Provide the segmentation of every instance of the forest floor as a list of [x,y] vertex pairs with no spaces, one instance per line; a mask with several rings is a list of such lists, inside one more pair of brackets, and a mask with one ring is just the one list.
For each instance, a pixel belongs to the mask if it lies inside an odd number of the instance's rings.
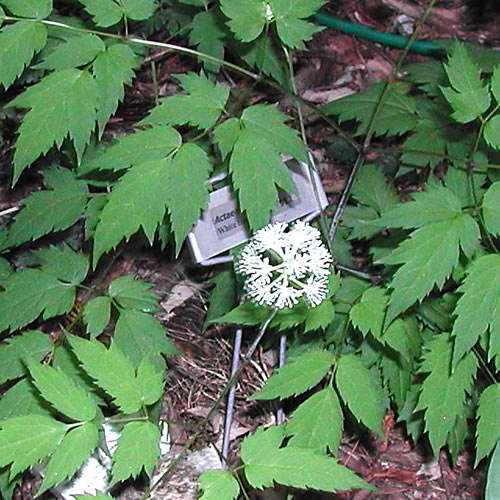
[[[203,330],[208,290],[207,281],[214,270],[193,268],[186,259],[175,262],[167,256],[140,251],[124,253],[113,271],[113,276],[134,273],[153,284],[167,310],[160,317],[183,354],[170,360],[171,370],[165,399],[167,419],[181,423],[171,425],[171,434],[175,449],[180,449],[190,436],[187,424],[195,424],[203,418],[227,380],[231,360],[232,330],[216,325]],[[344,492],[333,495],[309,492],[295,497],[312,500],[439,499],[481,499],[484,476],[484,464],[474,471],[470,453],[463,453],[453,467],[444,452],[434,460],[424,445],[414,447],[389,413],[385,420],[386,440],[367,435],[363,439],[344,435],[338,459],[377,488],[377,492]],[[388,78],[401,52],[326,28],[308,46],[308,51],[296,55],[297,86],[303,97],[319,104],[366,89],[368,85]],[[487,7],[470,9],[462,0],[438,0],[422,31],[420,39],[456,38],[500,49],[500,15],[494,0]],[[405,33],[423,11],[425,0],[336,0],[327,2],[324,8],[336,16],[386,32]],[[256,402],[248,403],[247,398],[260,387],[272,372],[275,360],[274,351],[260,349],[238,382],[231,448],[233,455],[241,439],[260,425],[273,425],[273,412]],[[150,65],[144,65],[117,114],[111,121],[110,130],[117,133],[127,132],[155,104]],[[343,187],[349,167],[332,163],[328,156],[328,137],[333,134],[321,122],[312,120],[307,126],[326,192],[333,207]],[[168,95],[177,88],[171,75],[195,69],[192,60],[170,52],[155,56],[157,82],[161,96]],[[224,412],[222,407],[212,418],[205,432],[206,442],[220,443]],[[21,185],[12,192],[0,194],[0,205],[11,206],[34,187]],[[243,79],[235,81],[238,86],[253,93],[252,104],[269,99],[268,88],[254,87]],[[282,109],[293,114],[293,103],[285,98],[279,103]],[[407,62],[426,61],[427,57],[409,53]],[[267,498],[280,498],[280,491],[268,493]],[[26,487],[24,493],[18,490],[18,497],[30,498]],[[401,186],[402,190],[411,190],[413,186]],[[178,303],[171,300],[177,293]],[[153,36],[160,41],[161,33]]]

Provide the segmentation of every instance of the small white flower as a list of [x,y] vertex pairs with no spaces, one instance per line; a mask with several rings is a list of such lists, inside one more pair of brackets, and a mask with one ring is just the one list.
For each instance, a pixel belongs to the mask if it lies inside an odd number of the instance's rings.
[[271,8],[270,4],[266,2],[265,4],[266,10],[265,16],[267,21],[271,23],[274,19],[274,15]]
[[240,254],[235,270],[245,278],[244,288],[249,297],[259,304],[278,309],[294,307],[302,296],[310,306],[315,307],[326,298],[328,279],[332,259],[327,249],[320,239],[320,231],[300,220],[291,226],[281,222],[267,226],[256,233]]

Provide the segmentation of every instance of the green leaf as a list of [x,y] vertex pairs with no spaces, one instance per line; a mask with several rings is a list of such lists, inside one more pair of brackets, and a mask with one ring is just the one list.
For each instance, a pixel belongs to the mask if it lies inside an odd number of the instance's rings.
[[9,419],[0,422],[0,448],[3,452],[0,456],[0,467],[11,465],[10,478],[14,477],[17,473],[23,471],[30,466],[35,464],[53,452],[62,440],[67,430],[67,425],[57,421],[52,418],[40,415],[29,415]]
[[395,317],[417,301],[421,301],[436,286],[441,288],[453,270],[458,265],[459,245],[466,255],[470,256],[477,247],[479,240],[479,227],[469,214],[462,214],[452,219],[428,224],[414,231],[409,238],[405,240],[388,256],[378,260],[379,263],[390,264],[403,264],[395,273],[390,285],[393,290],[390,300],[386,320],[389,324]]
[[[195,15],[191,21],[189,39],[190,44],[195,45],[200,52],[219,59],[224,59],[224,39],[226,35],[226,31],[221,24],[220,17],[215,12],[209,11],[201,11]],[[199,57],[199,60],[207,71],[218,72],[220,67],[219,63]]]
[[233,476],[231,472],[226,470],[210,470],[204,472],[199,478],[198,480],[202,494],[199,500],[233,500],[237,498],[240,492],[240,487],[238,481]]
[[25,364],[30,358],[36,361],[40,361],[53,349],[53,344],[49,336],[39,331],[28,331],[20,335],[12,337],[6,340],[6,343],[0,344],[0,385],[7,381],[26,375],[26,371]]
[[481,116],[488,108],[490,104],[490,98],[488,87],[483,84],[480,79],[481,73],[470,57],[464,45],[457,42],[446,65],[445,63],[445,69],[452,87],[441,87],[441,91],[452,107],[453,109],[452,117],[457,121],[461,123],[467,123]]
[[410,389],[413,372],[413,367],[398,354],[394,354],[392,351],[388,352],[385,350],[380,360],[380,366],[385,384],[391,396],[391,399],[395,402],[400,416],[408,397],[407,396]]
[[381,425],[384,414],[384,409],[379,391],[373,380],[372,374],[363,365],[358,357],[352,354],[342,356],[338,362],[335,379],[338,390],[344,402],[356,418],[360,421],[368,428],[382,435],[382,429]]
[[315,33],[321,31],[321,28],[304,20],[304,18],[309,18],[326,2],[323,0],[311,0],[304,2],[298,2],[291,0],[269,0],[269,5],[274,16],[278,35],[282,42],[289,47],[301,50],[305,48],[304,41],[309,41]]
[[488,231],[493,234],[500,235],[500,182],[495,182],[489,187],[484,196],[482,205],[483,207],[483,215],[485,224]]
[[111,301],[109,297],[105,296],[99,296],[101,297],[96,297],[85,304],[83,316],[83,320],[87,327],[86,329],[92,339],[94,339],[101,334],[109,323],[111,310]]
[[88,33],[74,36],[64,41],[58,45],[44,58],[42,62],[33,67],[37,69],[57,70],[71,68],[76,68],[87,64],[94,60],[99,54],[105,50],[105,46],[102,40],[98,36]]
[[364,292],[359,301],[350,309],[349,316],[352,324],[360,330],[366,336],[369,332],[377,338],[380,338],[382,331],[387,303],[388,299],[386,290],[379,287],[370,287]]
[[274,373],[267,381],[264,387],[252,396],[251,399],[264,399],[266,400],[278,398],[283,399],[305,392],[319,383],[326,375],[330,369],[335,358],[331,352],[323,350],[313,350],[304,353],[297,357]]
[[453,219],[461,214],[461,205],[459,200],[452,191],[444,187],[440,186],[429,191],[413,193],[415,201],[399,204],[387,212],[379,219],[378,223],[384,227],[419,228],[434,223]]
[[209,129],[215,124],[224,108],[229,95],[229,88],[209,80],[204,74],[187,73],[176,76],[184,90],[188,92],[187,96],[179,94],[162,99],[159,105],[152,110],[147,118],[139,124],[162,125],[189,125],[203,129]]
[[164,370],[160,371],[156,369],[155,365],[147,358],[143,358],[140,363],[137,369],[137,378],[138,390],[145,405],[150,405],[158,401],[162,397],[164,390]]
[[35,191],[23,200],[24,208],[16,215],[14,222],[10,225],[7,240],[3,247],[15,246],[28,241],[36,239],[47,234],[52,231],[64,230],[74,224],[81,215],[86,204],[88,193],[87,184],[83,181],[77,180],[71,171],[61,168],[47,170],[44,174],[47,184],[52,190]]
[[498,500],[498,493],[500,490],[500,441],[498,441],[495,448],[493,455],[488,468],[488,472],[486,484],[485,500]]
[[41,155],[46,153],[54,145],[60,147],[64,139],[68,136],[72,139],[79,163],[95,125],[97,102],[97,86],[89,71],[70,68],[53,72],[12,101],[9,105],[20,107],[31,108],[24,117],[18,131],[19,136],[15,147],[13,184],[17,181],[23,170],[32,163]]
[[122,412],[127,413],[133,413],[139,410],[142,406],[142,399],[136,383],[135,371],[133,365],[117,347],[113,343],[108,350],[98,341],[88,341],[72,335],[67,337],[73,350],[87,373],[94,379],[100,387],[113,397],[113,403],[117,405]]
[[18,382],[6,391],[0,400],[0,421],[15,417],[36,414],[52,417],[52,413],[43,399],[39,395],[32,383],[28,378],[23,378]]
[[106,195],[93,197],[87,204],[84,215],[85,219],[85,227],[84,225],[85,239],[86,241],[93,237],[95,233],[95,229],[98,223],[99,217],[101,212],[107,201]]
[[319,329],[320,328],[324,329],[332,322],[335,312],[334,306],[330,300],[325,300],[317,306],[312,308],[306,308],[306,311],[304,327],[304,332],[307,332]]
[[176,255],[178,255],[185,238],[188,233],[201,216],[201,211],[206,208],[208,201],[208,187],[206,182],[212,168],[210,161],[206,153],[198,146],[190,142],[180,147],[172,158],[169,170],[168,184],[166,188],[166,194],[170,221],[175,238]]
[[[390,86],[382,107],[379,112],[373,128],[375,135],[393,135],[402,134],[414,128],[417,122],[416,105],[415,98],[405,93],[406,88],[400,84],[395,84]],[[322,111],[329,115],[332,114],[339,115],[340,122],[355,119],[360,122],[356,132],[357,136],[367,133],[369,123],[385,87],[385,83],[374,84],[370,90],[338,99],[322,107]]]
[[[466,208],[473,206],[475,197],[479,200],[483,197],[484,190],[481,186],[485,184],[486,180],[486,175],[478,170],[480,169],[475,170],[473,174],[474,186],[475,195],[472,191],[471,183],[469,180],[469,173],[463,169],[449,167],[446,173],[445,182],[446,187],[452,191],[460,201],[461,207]],[[485,159],[475,156],[474,161],[480,162]],[[459,166],[463,167],[463,165],[456,165]]]
[[383,334],[382,339],[379,339],[403,356],[404,359],[410,364],[414,359],[420,355],[422,336],[420,332],[419,325],[414,316],[408,315],[403,318],[398,318],[391,323]]
[[140,311],[132,310],[123,310],[120,313],[115,329],[114,338],[117,345],[136,367],[142,358],[152,356],[156,358],[160,358],[160,354],[171,356],[179,353],[173,342],[167,335],[166,331],[162,324],[152,315]]
[[422,384],[420,396],[418,401],[417,410],[425,410],[425,428],[429,435],[429,440],[434,454],[438,454],[441,447],[446,443],[448,435],[454,427],[458,415],[462,413],[465,402],[466,392],[471,393],[473,379],[477,369],[477,360],[471,353],[457,363],[454,373],[450,373],[452,350],[452,344],[445,332],[437,335],[427,344],[423,362],[419,371],[429,374]]
[[164,159],[181,145],[182,139],[178,132],[170,126],[159,126],[131,134],[121,139],[116,143],[110,146],[87,163],[84,162],[81,169],[86,171],[94,169],[109,170],[121,170],[126,169],[132,166],[140,166],[158,160]]
[[492,384],[482,391],[479,403],[477,413],[478,420],[476,430],[476,452],[475,467],[485,456],[489,455],[500,438],[500,384]]
[[42,23],[18,21],[16,23],[5,26],[0,33],[0,66],[2,69],[0,76],[0,84],[6,89],[21,75],[24,69],[31,61],[35,53],[41,51],[46,44],[47,36],[47,29]]
[[149,421],[129,422],[124,428],[118,441],[118,445],[113,457],[112,480],[113,484],[127,479],[130,477],[137,477],[143,469],[150,477],[160,455],[159,442],[161,436],[158,426]]
[[6,291],[0,292],[0,331],[7,329],[15,330],[30,323],[43,313],[43,319],[45,319],[69,312],[74,305],[75,287],[62,283],[53,276],[37,269],[25,269],[12,275],[4,285]]
[[223,323],[243,325],[256,325],[266,320],[271,315],[271,310],[261,306],[251,301],[247,301],[220,317],[211,321],[215,323]]
[[[453,313],[457,316],[453,327],[452,334],[455,338],[455,345],[453,359],[453,364],[456,365],[457,361],[471,348],[490,326],[499,325],[500,309],[500,255],[490,254],[481,257],[474,261],[467,270],[467,276],[459,289],[462,294]],[[490,350],[488,359],[491,359],[495,353]],[[492,329],[492,337],[497,334],[496,329]]]
[[98,92],[98,102],[97,119],[100,137],[102,137],[107,121],[115,112],[119,103],[124,99],[124,85],[130,85],[135,74],[134,70],[138,68],[140,63],[139,59],[130,47],[122,43],[117,43],[106,48],[106,50],[98,55],[93,64],[93,72],[97,86]]
[[289,445],[295,447],[306,448],[319,451],[326,454],[328,448],[331,453],[335,454],[338,448],[342,436],[343,426],[343,415],[339,400],[334,390],[330,386],[316,393],[300,405],[286,424],[285,431],[287,436],[292,436]]
[[85,9],[93,18],[94,23],[98,26],[103,27],[109,27],[119,22],[123,16],[123,12],[121,6],[112,0],[79,0],[80,3],[84,5]]
[[365,164],[359,172],[353,187],[352,195],[358,202],[371,208],[379,214],[385,213],[396,204],[399,200],[398,194],[393,186],[388,184],[386,177],[378,167],[372,164]]
[[223,12],[230,20],[226,23],[239,39],[245,42],[252,41],[260,35],[264,28],[267,22],[266,13],[266,4],[260,0],[220,0],[220,7]]
[[483,131],[483,135],[485,140],[489,146],[495,149],[500,150],[500,115],[497,114],[486,122]]
[[93,399],[89,398],[85,391],[74,383],[72,379],[65,373],[50,366],[32,362],[28,366],[34,383],[43,398],[50,403],[55,409],[71,419],[79,422],[92,420],[95,416],[97,411],[97,407]]
[[213,277],[209,282],[215,286],[212,290],[208,300],[208,308],[205,320],[204,328],[216,319],[222,316],[231,310],[235,305],[237,301],[236,280],[235,273],[231,270],[223,270]]
[[157,7],[155,0],[120,0],[124,13],[128,18],[135,20],[145,20],[151,17],[154,13]]
[[272,452],[243,457],[245,464],[245,475],[250,484],[255,488],[272,487],[274,482],[293,487],[307,489],[313,489],[332,492],[357,488],[370,489],[375,489],[357,476],[349,469],[337,463],[335,459],[320,455],[310,449],[289,446]]
[[77,498],[77,500],[114,500],[114,498],[110,495],[108,495],[100,494],[99,493],[95,495],[75,495],[75,498]]
[[2,0],[1,2],[14,16],[18,16],[30,18],[45,18],[52,12],[52,0]]
[[162,310],[158,304],[158,297],[151,289],[152,285],[144,281],[137,279],[132,275],[124,275],[113,280],[108,289],[109,295],[120,307],[127,309],[132,309],[150,313],[154,312],[158,312]]
[[87,258],[84,254],[75,252],[68,246],[58,247],[51,246],[44,248],[33,253],[35,257],[42,267],[43,272],[51,275],[63,282],[77,285],[81,283],[87,275],[89,263]]
[[89,457],[96,447],[99,440],[99,434],[98,429],[92,422],[88,422],[83,425],[69,431],[57,447],[50,459],[44,472],[44,479],[36,495],[40,495],[50,488],[58,484],[75,473]]

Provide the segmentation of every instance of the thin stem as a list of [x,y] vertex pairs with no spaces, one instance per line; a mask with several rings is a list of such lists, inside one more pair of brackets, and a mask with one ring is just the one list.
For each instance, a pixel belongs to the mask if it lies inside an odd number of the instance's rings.
[[20,210],[20,208],[18,207],[13,207],[0,211],[0,217],[2,217],[9,214],[14,213]]

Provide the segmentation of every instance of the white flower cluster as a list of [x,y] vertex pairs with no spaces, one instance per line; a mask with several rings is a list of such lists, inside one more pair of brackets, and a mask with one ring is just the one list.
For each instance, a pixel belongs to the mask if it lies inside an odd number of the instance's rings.
[[259,304],[278,309],[295,306],[302,296],[310,306],[315,307],[327,297],[328,279],[332,257],[320,238],[320,232],[315,228],[302,221],[298,221],[290,227],[285,223],[275,223],[257,231],[241,253],[235,270],[245,278],[244,288],[248,295]]

